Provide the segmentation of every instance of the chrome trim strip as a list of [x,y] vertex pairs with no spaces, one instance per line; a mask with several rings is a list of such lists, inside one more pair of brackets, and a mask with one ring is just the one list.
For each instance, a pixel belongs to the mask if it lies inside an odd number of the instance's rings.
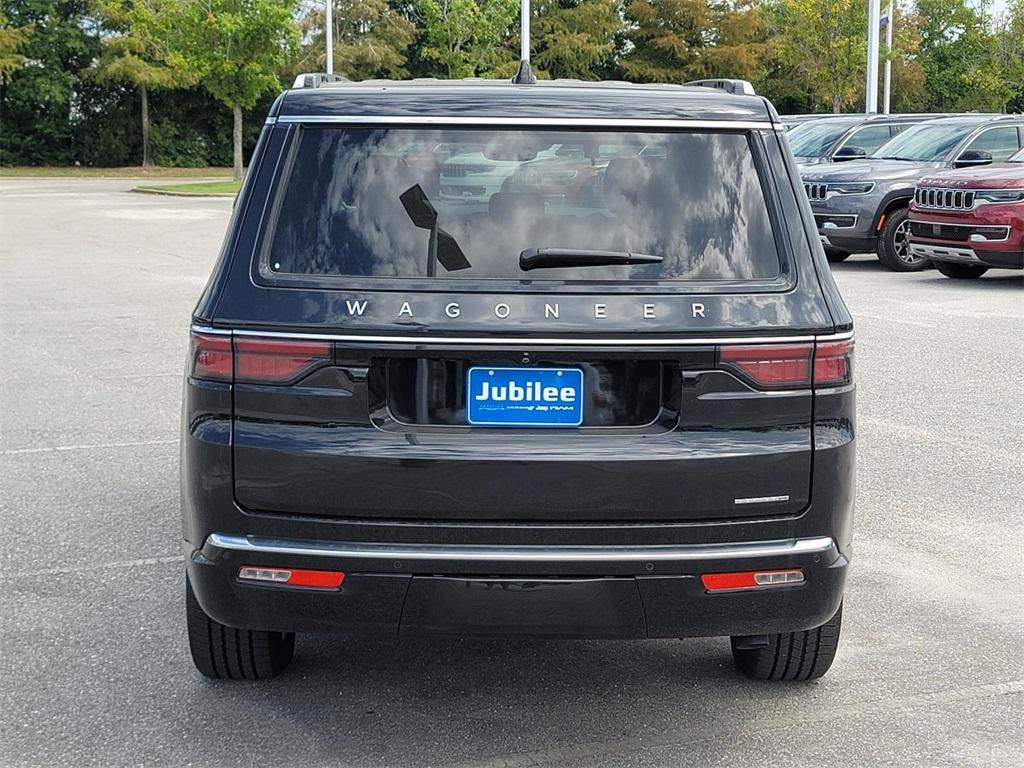
[[300,541],[211,533],[206,543],[215,547],[235,551],[293,556],[318,556],[352,559],[491,561],[500,562],[618,562],[675,561],[782,556],[823,553],[836,548],[835,542],[829,537],[708,545],[672,545],[595,547],[591,546],[503,546],[388,544],[318,541]]
[[206,335],[225,335],[229,336],[232,335],[233,331],[229,329],[221,329],[193,324],[190,329],[192,333],[198,333]]
[[534,117],[411,115],[282,115],[277,118],[279,123],[334,124],[447,125],[494,126],[615,127],[670,128],[713,128],[737,130],[783,130],[781,125],[768,122],[727,120],[611,118]]
[[734,505],[758,504],[789,501],[790,497],[789,495],[777,495],[775,496],[754,497],[746,498],[738,498],[734,499]]
[[834,230],[846,230],[856,228],[859,216],[855,214],[834,214],[816,213],[815,216],[847,219],[851,219],[852,223],[841,226],[833,222],[823,221],[821,228],[831,231]]
[[911,253],[928,259],[976,265],[984,265],[984,263],[971,249],[948,246],[937,246],[914,243],[910,243]]
[[277,117],[267,117],[264,124],[267,125],[275,125],[277,121]]
[[394,343],[428,345],[458,345],[529,347],[538,346],[699,346],[733,344],[791,343],[844,340],[853,337],[853,331],[835,334],[751,337],[738,336],[707,338],[612,338],[532,337],[462,336],[411,336],[368,334],[325,334],[313,333],[219,329],[193,325],[191,329],[195,333],[309,340],[318,340],[357,343]]

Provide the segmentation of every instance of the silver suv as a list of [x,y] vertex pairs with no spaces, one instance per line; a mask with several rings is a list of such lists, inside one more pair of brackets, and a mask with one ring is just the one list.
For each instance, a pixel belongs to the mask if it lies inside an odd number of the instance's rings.
[[917,180],[939,169],[970,167],[1006,160],[1024,145],[1024,115],[968,115],[929,121],[908,129],[881,147],[871,158],[841,164],[800,166],[801,176],[829,261],[842,261],[852,253],[875,251],[883,264],[894,271],[917,271],[928,265],[927,259],[910,252],[906,238],[908,208]]

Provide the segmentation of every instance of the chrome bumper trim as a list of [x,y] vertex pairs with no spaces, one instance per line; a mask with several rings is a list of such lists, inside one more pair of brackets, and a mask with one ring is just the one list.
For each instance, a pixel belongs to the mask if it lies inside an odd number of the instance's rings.
[[964,263],[978,265],[985,264],[970,249],[945,246],[927,245],[915,243],[910,243],[910,250],[912,254],[928,259],[949,262]]
[[593,547],[589,546],[501,546],[386,544],[321,541],[303,541],[212,533],[206,541],[208,546],[235,551],[293,556],[319,556],[351,560],[437,560],[507,562],[611,562],[688,561],[821,554],[838,549],[832,538],[826,537],[708,545],[674,545]]
[[500,346],[522,348],[541,346],[590,347],[658,347],[780,343],[825,342],[843,340],[853,336],[851,331],[829,334],[780,336],[720,336],[703,338],[699,336],[662,338],[653,337],[621,338],[519,336],[515,337],[490,336],[395,335],[314,333],[244,330],[192,325],[191,330],[196,333],[212,335],[330,341],[357,344],[410,344],[428,346],[461,346],[470,345],[486,347]]

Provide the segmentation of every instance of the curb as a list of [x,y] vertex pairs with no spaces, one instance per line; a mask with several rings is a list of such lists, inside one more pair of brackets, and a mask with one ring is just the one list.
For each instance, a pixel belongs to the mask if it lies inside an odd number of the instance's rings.
[[134,187],[129,192],[143,194],[183,197],[213,197],[232,198],[236,197],[236,193],[218,192],[196,192],[178,191],[141,187]]

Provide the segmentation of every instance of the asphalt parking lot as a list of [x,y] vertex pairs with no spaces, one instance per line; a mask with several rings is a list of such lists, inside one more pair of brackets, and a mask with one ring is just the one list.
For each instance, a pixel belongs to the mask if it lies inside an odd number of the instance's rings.
[[185,638],[177,474],[178,411],[189,314],[215,259],[232,206],[228,199],[184,199],[128,194],[130,182],[1,180],[0,185],[0,485],[0,625],[0,764],[7,766],[603,766],[821,766],[980,766],[1021,764],[1024,739],[1024,593],[1019,582],[1023,547],[1024,284],[1019,273],[994,271],[974,282],[951,281],[933,271],[898,276],[864,256],[836,266],[837,279],[857,322],[859,395],[859,487],[854,559],[840,654],[829,676],[809,684],[757,684],[734,673],[727,641],[567,642],[422,640],[388,643],[301,636],[291,670],[276,681],[226,685],[205,680],[191,667]]

